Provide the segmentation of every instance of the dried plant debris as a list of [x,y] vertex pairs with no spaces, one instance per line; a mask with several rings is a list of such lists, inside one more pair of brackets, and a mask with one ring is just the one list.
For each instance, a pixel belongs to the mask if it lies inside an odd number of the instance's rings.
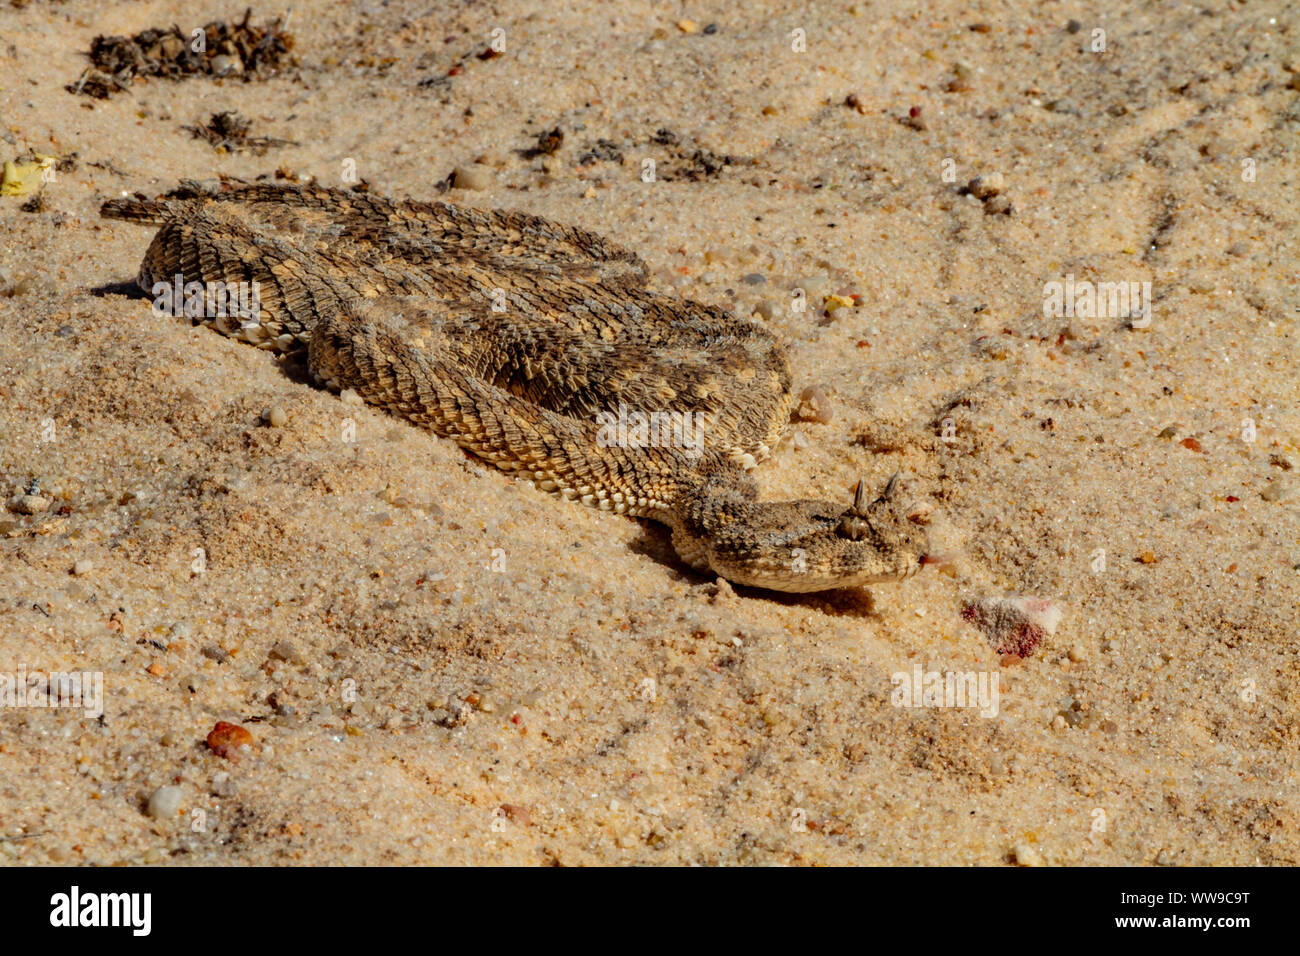
[[520,155],[526,158],[534,158],[544,155],[548,156],[553,155],[559,150],[563,143],[565,134],[561,128],[557,126],[539,133],[533,145],[521,151]]
[[176,26],[149,29],[131,36],[95,36],[88,54],[91,64],[76,82],[66,87],[70,92],[106,99],[118,91],[128,89],[137,77],[158,77],[177,79],[200,75],[220,77],[264,78],[274,75],[285,65],[292,65],[287,55],[293,47],[293,36],[283,31],[283,22],[279,17],[266,26],[251,26],[251,7],[239,23],[215,21],[185,34]]
[[[725,154],[720,154],[683,140],[673,131],[661,128],[645,140],[625,146],[612,139],[599,138],[580,152],[573,161],[580,167],[588,167],[600,163],[623,164],[628,157],[638,161],[642,158],[654,159],[656,163],[656,178],[663,181],[683,180],[688,181],[699,181],[719,175],[725,168],[735,165],[754,165],[752,160]],[[545,153],[553,153],[561,144],[554,139],[558,129],[541,134],[537,148],[522,151],[521,155],[530,158]],[[544,149],[541,145],[549,136],[554,142],[554,149]]]
[[667,148],[670,153],[670,159],[659,167],[658,176],[661,180],[670,181],[678,179],[693,181],[699,181],[717,175],[726,167],[741,162],[737,157],[720,154],[683,142],[673,131],[661,128],[650,141],[653,145]]
[[297,145],[295,141],[265,136],[250,136],[251,121],[236,111],[224,111],[212,114],[206,124],[185,127],[195,138],[206,140],[215,150],[230,152],[251,151],[259,155],[264,154],[268,149],[290,145]]
[[598,162],[611,162],[621,164],[624,159],[624,154],[616,142],[602,138],[597,140],[595,144],[580,155],[577,161],[578,166],[588,166]]

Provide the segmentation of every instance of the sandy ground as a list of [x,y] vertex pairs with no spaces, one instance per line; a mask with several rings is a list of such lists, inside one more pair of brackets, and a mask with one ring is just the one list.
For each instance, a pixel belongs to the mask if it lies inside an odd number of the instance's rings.
[[[1297,347],[1298,75],[1295,11],[1282,3],[1116,4],[938,2],[827,4],[804,16],[776,4],[612,3],[292,2],[296,64],[267,79],[143,79],[107,101],[71,93],[93,36],[242,16],[242,4],[31,2],[0,7],[0,158],[77,155],[44,188],[44,209],[0,197],[0,488],[7,503],[37,480],[47,511],[0,510],[0,672],[102,672],[104,715],[17,706],[0,709],[0,861],[11,863],[1299,864],[1300,353]],[[758,474],[767,495],[844,498],[860,473],[875,487],[897,469],[951,564],[867,591],[788,597],[730,587],[684,569],[661,528],[559,502],[469,459],[452,444],[303,383],[265,353],[158,315],[129,288],[150,232],[96,215],[104,198],[167,190],[182,178],[301,176],[340,186],[351,168],[377,192],[434,199],[458,165],[473,186],[442,197],[480,207],[514,207],[598,230],[641,252],[663,285],[758,316],[789,339],[796,383],[823,386],[835,410],[831,423],[803,422]],[[1057,630],[1026,660],[1002,659],[961,613],[966,603],[1006,595],[1046,597],[1062,612]],[[894,706],[892,674],[915,668],[998,677],[999,710]],[[1152,283],[1151,319],[1045,315],[1045,288],[1064,280]],[[231,108],[289,147],[222,153],[183,129]],[[219,720],[246,727],[254,745],[228,760],[204,741]],[[1003,183],[985,203],[962,187],[992,173]],[[565,134],[554,155],[524,155],[552,127]],[[257,24],[289,9],[276,1],[253,7]],[[823,317],[828,293],[860,297]],[[505,53],[480,59],[500,27]]]

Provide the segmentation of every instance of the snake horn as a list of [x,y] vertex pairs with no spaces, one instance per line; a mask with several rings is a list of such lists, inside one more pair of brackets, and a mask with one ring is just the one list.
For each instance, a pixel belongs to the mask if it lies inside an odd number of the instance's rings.
[[882,497],[885,499],[892,499],[896,490],[901,473],[896,471],[889,480],[884,490]]
[[864,478],[860,478],[854,487],[854,498],[851,510],[856,514],[866,516],[868,504],[867,488],[866,483]]

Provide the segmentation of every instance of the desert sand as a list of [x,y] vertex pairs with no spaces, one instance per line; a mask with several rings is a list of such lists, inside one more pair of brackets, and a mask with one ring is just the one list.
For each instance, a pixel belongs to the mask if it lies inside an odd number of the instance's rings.
[[[99,673],[104,710],[0,706],[0,863],[41,864],[1300,864],[1300,370],[1297,251],[1300,58],[1294,9],[1282,4],[1063,3],[835,2],[805,13],[778,3],[272,2],[252,7],[255,25],[287,15],[293,50],[265,76],[134,77],[105,99],[74,91],[94,37],[242,18],[244,8],[213,2],[26,2],[0,6],[0,159],[13,160],[14,190],[0,204],[0,674]],[[279,177],[488,208],[513,207],[605,233],[645,257],[658,287],[752,315],[789,340],[796,388],[821,387],[833,417],[793,422],[792,435],[756,473],[767,496],[845,499],[859,475],[875,488],[897,471],[943,562],[900,584],[800,596],[750,591],[692,572],[674,556],[666,529],[556,500],[469,458],[452,443],[312,385],[264,352],[156,312],[132,283],[151,232],[97,216],[104,199],[167,191],[180,181]],[[1000,654],[962,609],[1007,596],[1043,600],[1056,624],[1026,657]],[[915,671],[996,676],[998,707],[897,706],[895,675]],[[1073,307],[1089,283],[1137,283],[1144,309],[1050,308],[1069,281]],[[230,109],[279,145],[215,144],[186,130]],[[219,721],[246,728],[251,744],[222,755],[206,739]],[[18,174],[53,156],[36,203]]]

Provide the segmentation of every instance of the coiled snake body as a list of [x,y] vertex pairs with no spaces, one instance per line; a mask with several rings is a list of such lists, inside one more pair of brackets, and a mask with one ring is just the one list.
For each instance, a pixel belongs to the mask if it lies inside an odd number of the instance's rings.
[[926,542],[895,500],[895,481],[873,499],[860,481],[849,505],[813,500],[762,502],[747,469],[765,458],[788,424],[793,397],[784,346],[766,330],[716,307],[653,293],[645,285],[645,267],[636,255],[592,233],[518,212],[487,211],[311,186],[246,184],[214,192],[186,185],[161,199],[117,199],[103,204],[102,216],[159,226],[140,268],[138,283],[146,292],[196,283],[257,289],[256,313],[249,321],[228,315],[203,320],[230,336],[279,352],[305,349],[311,373],[334,390],[352,388],[365,400],[451,439],[475,455],[564,498],[665,523],[682,561],[738,583],[783,591],[812,591],[898,579],[917,571]]

